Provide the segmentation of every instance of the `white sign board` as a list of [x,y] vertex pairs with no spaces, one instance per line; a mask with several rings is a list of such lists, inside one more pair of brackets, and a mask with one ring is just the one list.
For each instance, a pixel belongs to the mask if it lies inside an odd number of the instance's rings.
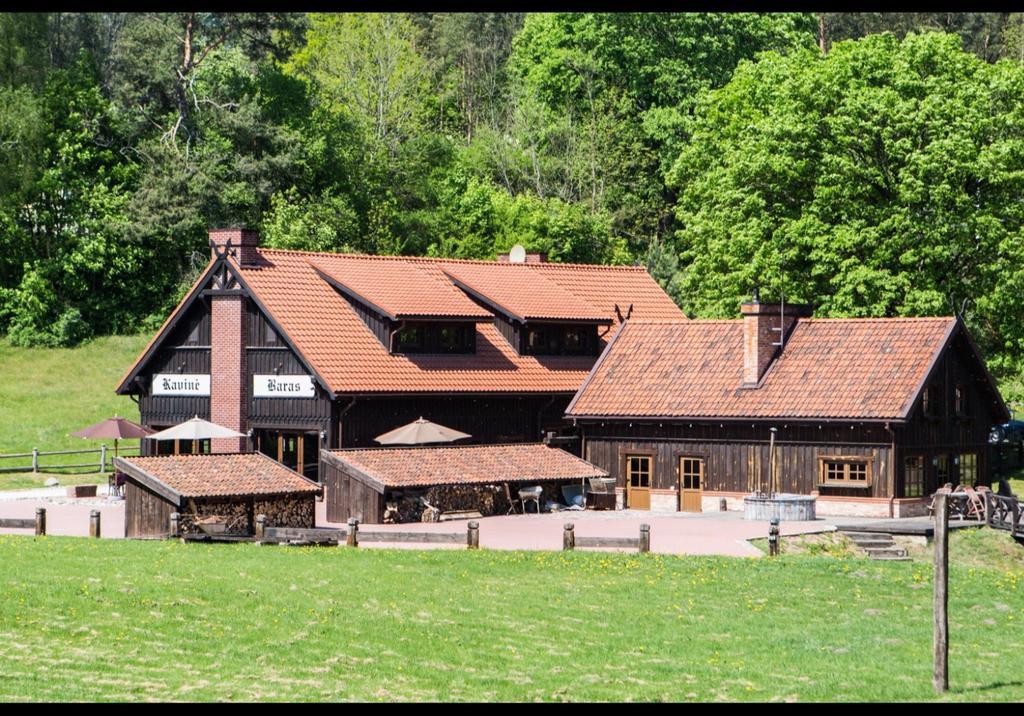
[[153,374],[151,395],[180,396],[210,396],[210,374]]
[[262,398],[290,397],[295,398],[315,398],[315,393],[313,379],[308,375],[253,375],[253,397]]

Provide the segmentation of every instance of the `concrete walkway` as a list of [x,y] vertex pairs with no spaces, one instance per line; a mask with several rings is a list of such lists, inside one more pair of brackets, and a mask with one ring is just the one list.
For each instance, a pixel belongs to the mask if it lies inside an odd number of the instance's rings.
[[[25,498],[0,501],[0,518],[8,518],[35,519],[36,507],[46,508],[47,534],[52,535],[88,537],[89,532],[90,511],[97,509],[101,512],[101,536],[112,538],[124,538],[124,502],[120,499],[110,499],[106,497],[84,498],[70,498],[63,495],[58,497],[29,499]],[[33,530],[0,529],[0,534],[33,534]]]
[[[651,528],[651,552],[668,554],[715,555],[758,557],[763,553],[749,543],[750,539],[768,537],[768,521],[745,521],[740,512],[676,513],[656,513],[632,510],[613,511],[567,511],[558,513],[496,516],[479,519],[481,547],[506,550],[561,550],[563,527],[566,522],[574,523],[576,537],[638,537],[640,524],[649,524]],[[36,507],[47,509],[47,533],[53,535],[88,536],[89,514],[92,509],[100,509],[102,537],[122,538],[124,534],[124,501],[105,497],[87,498],[69,498],[61,496],[0,500],[0,518],[34,519]],[[443,523],[414,523],[395,525],[364,525],[365,530],[382,531],[435,532],[466,534],[467,520]],[[780,526],[781,535],[790,535],[834,531],[841,518],[830,518],[807,522],[783,522]],[[411,543],[363,543],[367,548],[463,549],[462,545]],[[317,526],[341,527],[345,525],[326,521],[324,502],[316,502]],[[0,533],[31,534],[31,530],[2,529]]]
[[[651,527],[651,552],[670,554],[745,556],[758,557],[764,553],[749,543],[750,539],[768,537],[769,521],[745,521],[740,512],[690,513],[657,513],[633,510],[603,511],[567,511],[558,513],[497,516],[478,519],[481,548],[512,550],[561,550],[564,523],[574,522],[576,537],[638,537],[640,525],[646,523]],[[466,533],[467,519],[444,523],[415,523],[384,525],[364,525],[363,529],[377,531]],[[780,525],[780,534],[789,535],[835,531],[835,523],[820,519],[812,522],[785,522]],[[340,527],[345,525],[326,521],[324,503],[317,503],[317,526]],[[368,547],[399,547],[422,548],[426,545],[415,543],[364,543]],[[464,548],[460,546],[430,544],[429,547]]]

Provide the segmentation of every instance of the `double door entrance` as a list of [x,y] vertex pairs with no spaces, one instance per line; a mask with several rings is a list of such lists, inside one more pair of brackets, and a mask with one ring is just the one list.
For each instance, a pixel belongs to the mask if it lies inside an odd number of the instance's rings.
[[319,481],[318,469],[319,465],[320,435],[316,431],[298,432],[258,429],[252,432],[256,450],[274,459],[310,479]]
[[[650,509],[654,459],[654,455],[625,455],[624,466],[626,482],[626,506],[631,509]],[[678,510],[688,512],[702,512],[702,489],[704,482],[705,460],[701,458],[680,456],[679,461],[679,497]]]

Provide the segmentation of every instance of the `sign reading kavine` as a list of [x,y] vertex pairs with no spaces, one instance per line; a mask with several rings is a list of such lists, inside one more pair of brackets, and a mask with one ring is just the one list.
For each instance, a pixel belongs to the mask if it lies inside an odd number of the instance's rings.
[[179,396],[197,396],[204,397],[210,395],[210,374],[154,374],[152,382],[152,395]]
[[260,398],[288,397],[295,398],[315,398],[314,382],[310,375],[253,375],[253,397]]

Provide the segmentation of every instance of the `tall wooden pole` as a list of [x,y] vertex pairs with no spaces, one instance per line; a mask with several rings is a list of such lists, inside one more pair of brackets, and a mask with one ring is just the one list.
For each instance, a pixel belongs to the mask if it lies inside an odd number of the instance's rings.
[[936,692],[941,693],[948,691],[949,686],[948,675],[948,495],[941,493],[936,494],[934,534],[935,551],[934,562],[934,660],[933,683]]

